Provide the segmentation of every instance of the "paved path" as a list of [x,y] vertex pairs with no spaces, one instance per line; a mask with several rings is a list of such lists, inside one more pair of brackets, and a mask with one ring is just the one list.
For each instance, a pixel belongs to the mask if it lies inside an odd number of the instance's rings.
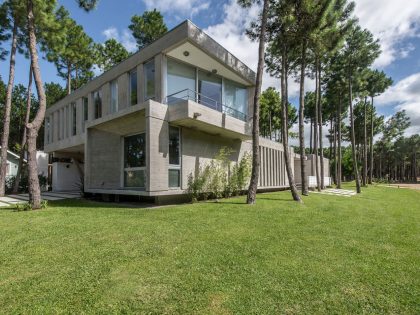
[[[41,194],[42,200],[54,201],[56,200],[71,199],[80,198],[80,193],[77,191],[65,191],[61,192],[42,192]],[[4,197],[0,197],[0,207],[6,207],[20,203],[24,203],[28,202],[29,198],[29,196],[26,192],[26,194],[18,194],[8,195]]]
[[320,192],[316,191],[312,191],[311,193],[316,193],[330,195],[334,195],[338,196],[349,197],[353,196],[357,194],[356,191],[351,190],[337,189],[325,189]]

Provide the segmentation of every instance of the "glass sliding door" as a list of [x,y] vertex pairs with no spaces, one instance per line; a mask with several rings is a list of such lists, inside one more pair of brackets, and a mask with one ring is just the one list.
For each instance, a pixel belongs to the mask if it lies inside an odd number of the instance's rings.
[[194,67],[187,65],[183,63],[177,62],[172,59],[168,58],[167,63],[167,93],[168,97],[167,102],[169,104],[175,103],[180,100],[187,100],[185,99],[195,100],[196,80],[196,70]]
[[224,103],[225,107],[224,110],[227,114],[236,118],[244,120],[247,114],[248,102],[248,97],[247,88],[235,82],[225,79],[224,82]]
[[222,79],[219,77],[211,73],[198,70],[198,86],[199,100],[198,98],[199,103],[217,110],[221,110],[222,98]]

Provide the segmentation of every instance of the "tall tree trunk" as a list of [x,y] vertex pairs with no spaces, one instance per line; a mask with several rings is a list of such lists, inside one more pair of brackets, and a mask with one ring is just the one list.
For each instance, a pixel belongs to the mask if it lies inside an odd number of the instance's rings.
[[285,48],[283,48],[282,56],[281,79],[281,115],[282,139],[284,150],[284,157],[286,168],[289,184],[291,191],[292,196],[294,201],[302,202],[302,201],[298,193],[293,174],[293,171],[291,167],[291,156],[289,151],[288,142],[288,103],[287,80],[287,76],[288,72],[287,65],[287,52]]
[[337,188],[341,190],[342,172],[342,154],[341,141],[342,137],[341,132],[341,122],[342,100],[342,96],[340,92],[339,98],[337,114],[337,143],[338,154],[337,167]]
[[364,100],[364,134],[363,139],[364,137],[363,148],[363,186],[366,187],[367,185],[367,174],[368,172],[367,167],[368,163],[367,146],[367,97],[365,97]]
[[304,123],[304,83],[305,79],[306,59],[306,40],[304,40],[302,45],[301,58],[301,70],[300,77],[299,114],[299,138],[300,152],[301,174],[301,187],[302,195],[308,196],[308,183],[306,174],[305,163],[306,158],[305,149]]
[[26,109],[24,126],[22,135],[21,144],[21,150],[18,165],[17,172],[14,184],[13,191],[15,193],[17,193],[19,189],[20,180],[23,166],[23,162],[25,150],[27,133],[26,131],[26,127],[29,121],[30,116],[31,100],[32,76],[33,78],[32,71],[32,64],[30,64],[29,71],[29,76],[27,92],[27,98]]
[[369,178],[368,183],[371,184],[373,183],[373,171],[374,161],[373,146],[374,126],[374,114],[373,95],[371,98],[371,104],[370,123],[370,128],[371,126],[370,135],[370,165]]
[[0,169],[0,196],[5,196],[5,190],[7,167],[7,154],[9,142],[10,124],[10,119],[12,95],[14,82],[15,72],[15,63],[17,44],[17,23],[15,20],[14,22],[12,34],[12,39],[10,56],[9,71],[9,78],[6,93],[5,107],[4,110],[3,126],[1,142],[1,149],[0,158],[1,162]]
[[355,141],[355,132],[354,123],[353,106],[352,101],[353,103],[352,94],[352,77],[353,76],[349,75],[348,90],[349,88],[349,98],[350,116],[350,120],[351,128],[350,132],[351,140],[352,152],[353,166],[353,170],[356,183],[356,189],[357,193],[361,193],[360,181],[356,154]]
[[334,120],[333,135],[333,147],[334,169],[334,184],[337,185],[337,174],[338,170],[337,163],[337,116],[334,116]]
[[315,95],[315,109],[314,136],[314,144],[315,164],[316,176],[317,190],[321,192],[321,186],[320,177],[319,166],[318,145],[318,123],[319,125],[318,117],[319,119],[318,112],[319,103],[318,90],[318,85],[320,84],[318,74],[318,63],[316,60],[315,73],[316,82]]
[[322,109],[322,105],[321,84],[321,63],[322,62],[318,61],[318,105],[319,127],[319,136],[320,158],[320,181],[321,189],[325,189],[325,185],[324,178],[325,174],[324,167],[324,162],[323,141],[323,133],[322,129],[323,125]]
[[33,74],[39,100],[39,107],[37,112],[33,121],[28,123],[27,126],[28,162],[29,188],[29,201],[33,209],[39,209],[41,206],[41,195],[38,176],[38,170],[36,156],[36,142],[39,130],[45,117],[46,103],[46,98],[41,76],[41,74],[38,61],[37,46],[35,31],[33,8],[33,0],[27,0],[28,25],[29,45]]
[[259,151],[259,118],[260,104],[259,106],[260,99],[264,61],[265,42],[266,26],[269,4],[269,0],[264,0],[259,38],[258,63],[253,109],[253,128],[252,135],[253,139],[252,146],[253,150],[252,157],[252,169],[250,183],[248,190],[247,199],[247,204],[255,204],[256,200],[256,195],[258,183],[260,162]]

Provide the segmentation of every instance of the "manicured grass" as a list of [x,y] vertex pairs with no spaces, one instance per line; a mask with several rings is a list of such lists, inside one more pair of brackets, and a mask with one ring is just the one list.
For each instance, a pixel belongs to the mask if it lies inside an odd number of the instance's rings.
[[305,199],[302,206],[291,201],[289,192],[259,194],[257,206],[243,205],[244,197],[225,200],[219,203],[205,203],[148,209],[125,208],[103,203],[71,201],[53,203],[47,210],[28,212],[15,212],[0,209],[0,313],[75,313],[236,314],[325,314],[368,313],[420,314],[420,191],[380,187],[369,187],[359,196],[350,198],[313,194]]

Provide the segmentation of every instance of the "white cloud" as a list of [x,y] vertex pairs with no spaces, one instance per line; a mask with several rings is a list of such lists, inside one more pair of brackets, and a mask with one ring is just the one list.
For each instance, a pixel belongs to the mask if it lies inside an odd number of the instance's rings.
[[417,36],[420,28],[420,0],[412,0],[408,2],[391,0],[355,0],[356,3],[355,14],[359,19],[361,26],[368,29],[373,33],[375,37],[379,38],[382,50],[382,54],[374,63],[374,67],[385,67],[397,59],[407,57],[414,47],[409,43],[404,43],[405,40]]
[[163,13],[169,13],[173,15],[175,13],[179,13],[185,15],[189,15],[191,20],[194,15],[195,15],[201,11],[208,9],[210,4],[210,0],[143,0],[145,5],[148,10],[155,9],[155,8]]
[[399,81],[376,99],[376,104],[381,107],[388,106],[393,106],[397,110],[405,110],[410,118],[411,124],[410,128],[407,128],[406,135],[416,134],[420,134],[420,72],[411,75]]
[[113,38],[120,42],[129,52],[133,52],[137,50],[136,42],[131,33],[128,29],[125,29],[121,32],[116,28],[112,26],[103,31],[102,34],[105,36],[106,40]]

